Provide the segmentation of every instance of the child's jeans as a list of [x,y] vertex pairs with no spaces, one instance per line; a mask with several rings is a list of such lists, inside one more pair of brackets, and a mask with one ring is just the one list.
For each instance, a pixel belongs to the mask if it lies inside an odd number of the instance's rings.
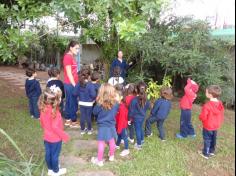
[[35,118],[39,118],[40,116],[39,110],[38,107],[38,101],[39,97],[30,97],[29,99],[29,103],[30,115],[34,117]]
[[[97,155],[98,161],[102,161],[103,160],[103,156],[106,143],[105,145],[105,141],[98,141],[98,157]],[[113,138],[109,140],[109,156],[114,156],[115,152],[115,139]]]
[[195,133],[191,120],[191,110],[185,109],[186,110],[182,109],[181,110],[180,126],[180,133],[183,137],[187,137],[189,135],[195,135]]
[[210,153],[214,153],[215,151],[216,142],[217,134],[217,130],[210,131],[203,128],[203,130],[202,135],[203,133],[204,147],[202,152],[205,156],[209,156]]
[[122,138],[124,141],[125,150],[126,149],[128,149],[128,139],[127,130],[125,129],[124,128],[120,134],[118,134],[118,138],[116,144],[118,147],[120,145],[121,141]]
[[80,122],[81,130],[85,130],[85,123],[87,123],[87,127],[89,131],[90,131],[92,127],[92,123],[91,119],[93,107],[91,106],[84,106],[80,105]]
[[157,117],[152,116],[146,120],[145,131],[145,135],[150,135],[152,131],[151,127],[151,123],[152,125],[155,121],[157,124],[157,128],[159,132],[159,135],[160,139],[164,140],[165,138],[165,132],[163,126],[165,119],[160,119]]
[[53,170],[53,172],[58,172],[59,170],[59,157],[61,149],[62,143],[62,141],[53,143],[45,141],[44,140],[45,152],[45,158],[47,166],[49,170]]
[[137,145],[142,145],[142,143],[144,140],[144,134],[142,126],[143,126],[144,118],[140,118],[138,119],[134,119],[134,126],[136,134]]
[[132,120],[130,125],[128,125],[129,135],[130,140],[131,139],[134,139],[134,123]]
[[65,119],[70,120],[73,122],[76,122],[77,120],[77,113],[76,115],[78,108],[78,106],[77,97],[73,95],[73,93],[74,87],[70,84],[64,84],[65,94],[66,97],[64,98],[66,99],[65,106],[65,111],[64,113]]

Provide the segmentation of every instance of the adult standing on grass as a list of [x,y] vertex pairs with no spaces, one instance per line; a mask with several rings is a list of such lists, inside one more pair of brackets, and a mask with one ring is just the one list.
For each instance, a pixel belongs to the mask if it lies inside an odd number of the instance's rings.
[[78,109],[78,104],[76,96],[73,95],[73,91],[75,86],[78,82],[78,75],[77,71],[78,71],[76,59],[76,57],[79,51],[79,43],[75,41],[71,41],[68,45],[63,59],[64,77],[64,86],[66,98],[65,109],[65,120],[66,118],[65,126],[69,126],[72,128],[78,128],[79,126],[77,120],[77,115],[76,113]]
[[132,63],[131,61],[128,65],[126,62],[123,57],[123,53],[120,49],[118,52],[118,57],[114,59],[111,65],[110,72],[110,77],[114,77],[113,72],[114,68],[118,66],[119,68],[120,66],[120,71],[121,71],[120,75],[124,80],[125,78],[127,73],[127,69],[132,65]]

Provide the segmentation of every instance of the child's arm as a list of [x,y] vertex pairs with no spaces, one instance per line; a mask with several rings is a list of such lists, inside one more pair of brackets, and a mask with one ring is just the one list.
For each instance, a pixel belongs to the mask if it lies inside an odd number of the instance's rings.
[[64,85],[62,81],[60,81],[61,83],[61,87],[62,95],[62,99],[66,98],[65,97],[65,94]]
[[99,113],[100,112],[102,111],[102,108],[100,106],[96,105],[93,109],[93,113],[96,117]]
[[128,110],[128,121],[131,121],[131,119],[133,116],[133,111],[135,107],[134,102],[133,100],[135,99],[133,99],[130,104]]
[[192,82],[190,81],[193,81],[189,78],[188,77],[187,84],[184,88],[184,91],[186,95],[191,95],[195,94],[191,89]]
[[40,96],[42,92],[39,81],[37,81],[36,84],[36,90],[38,94],[38,96]]
[[51,124],[52,130],[61,138],[63,142],[67,142],[69,139],[69,135],[66,133],[64,131],[61,127],[60,129],[60,124],[59,126],[58,121],[59,123],[58,118],[62,118],[61,117],[60,113],[57,113],[57,117],[55,117],[55,119],[50,118],[52,119]]
[[201,112],[199,116],[199,120],[203,122],[203,121],[207,120],[208,114],[208,110],[204,104],[201,111]]
[[91,84],[89,88],[89,95],[94,101],[96,98],[97,93],[95,87]]
[[157,113],[160,108],[161,103],[159,103],[161,102],[157,100],[154,105],[150,113],[151,116],[153,116]]

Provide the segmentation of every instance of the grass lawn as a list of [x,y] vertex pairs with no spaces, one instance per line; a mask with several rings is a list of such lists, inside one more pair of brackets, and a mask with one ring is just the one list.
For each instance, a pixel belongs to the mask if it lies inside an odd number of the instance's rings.
[[[66,130],[74,134],[71,141],[67,144],[63,144],[62,156],[74,156],[74,161],[70,159],[71,165],[67,162],[68,176],[74,176],[83,171],[102,171],[107,170],[118,176],[138,176],[149,176],[153,175],[162,176],[213,176],[217,175],[224,176],[234,175],[235,169],[235,119],[233,111],[226,111],[225,116],[225,121],[218,133],[216,156],[207,160],[198,155],[197,151],[202,149],[201,123],[198,119],[198,115],[200,110],[199,106],[195,105],[193,109],[193,124],[195,128],[197,136],[195,139],[190,139],[178,140],[174,138],[175,134],[179,129],[179,120],[180,112],[176,102],[173,102],[174,107],[165,123],[167,141],[161,142],[157,137],[157,131],[155,125],[152,126],[154,134],[151,138],[145,138],[145,143],[143,149],[139,151],[134,150],[132,144],[130,145],[131,153],[128,157],[122,159],[119,155],[120,151],[116,150],[116,160],[113,162],[105,162],[104,167],[100,168],[90,164],[90,158],[96,155],[96,135],[87,136],[89,135],[80,136],[78,130],[78,137],[76,130]],[[40,128],[39,121],[31,119],[28,114],[27,101],[23,92],[13,92],[9,86],[4,84],[6,82],[0,79],[0,127],[10,135],[14,140],[29,160],[32,155],[34,162],[41,163],[44,159],[44,151],[42,139],[42,132]],[[19,160],[19,156],[17,151],[4,136],[0,134],[0,153],[3,153],[13,160]],[[93,141],[90,147],[78,145],[89,141]],[[40,171],[36,172],[32,175],[40,175],[42,169],[46,169],[44,164],[40,167]],[[4,169],[1,164],[1,157],[0,160],[0,171]],[[107,159],[107,149],[104,157]],[[80,162],[81,158],[81,164],[76,164]]]

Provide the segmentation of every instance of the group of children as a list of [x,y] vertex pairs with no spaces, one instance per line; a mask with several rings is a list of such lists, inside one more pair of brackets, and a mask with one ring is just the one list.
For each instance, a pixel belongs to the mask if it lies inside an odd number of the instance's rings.
[[[96,118],[97,128],[98,152],[97,157],[92,157],[91,162],[102,167],[104,163],[103,156],[106,144],[109,144],[109,161],[114,161],[115,150],[120,148],[120,144],[123,139],[124,145],[124,150],[119,154],[124,157],[130,153],[129,146],[129,142],[134,143],[134,132],[136,136],[136,141],[134,148],[138,150],[142,149],[144,142],[144,136],[148,137],[152,136],[151,124],[156,123],[159,133],[159,137],[161,141],[165,141],[165,131],[163,125],[171,109],[172,89],[168,87],[162,87],[160,91],[161,97],[154,102],[153,107],[147,97],[146,91],[147,86],[143,81],[136,84],[132,83],[125,85],[123,80],[121,84],[118,79],[111,80],[107,83],[99,84],[99,74],[95,72],[91,74],[90,70],[86,69],[82,69],[79,74],[79,81],[73,91],[73,96],[77,96],[80,112],[80,126],[82,135],[86,133],[91,135],[93,131],[92,124],[92,116]],[[48,175],[62,175],[66,173],[66,168],[59,168],[58,160],[62,142],[68,142],[69,136],[64,132],[62,119],[63,111],[63,99],[66,95],[64,93],[63,84],[59,79],[60,73],[58,69],[53,68],[48,72],[50,77],[45,90],[42,94],[38,81],[35,79],[36,73],[33,69],[28,69],[25,74],[30,77],[26,81],[25,87],[27,96],[29,99],[30,113],[33,118],[40,118],[41,125],[44,133],[45,156],[48,169]],[[210,101],[203,105],[199,118],[203,124],[203,135],[204,145],[203,149],[199,154],[207,159],[211,156],[213,156],[215,151],[217,131],[220,127],[223,121],[224,109],[222,103],[218,98],[221,93],[220,86],[212,85],[206,88],[206,96]],[[193,80],[188,79],[187,84],[184,89],[185,94],[180,101],[181,114],[180,121],[180,133],[176,133],[176,138],[181,139],[189,137],[194,138],[196,134],[192,125],[191,118],[191,111],[193,102],[196,98],[199,87]],[[146,114],[150,109],[150,115],[146,120]]]

